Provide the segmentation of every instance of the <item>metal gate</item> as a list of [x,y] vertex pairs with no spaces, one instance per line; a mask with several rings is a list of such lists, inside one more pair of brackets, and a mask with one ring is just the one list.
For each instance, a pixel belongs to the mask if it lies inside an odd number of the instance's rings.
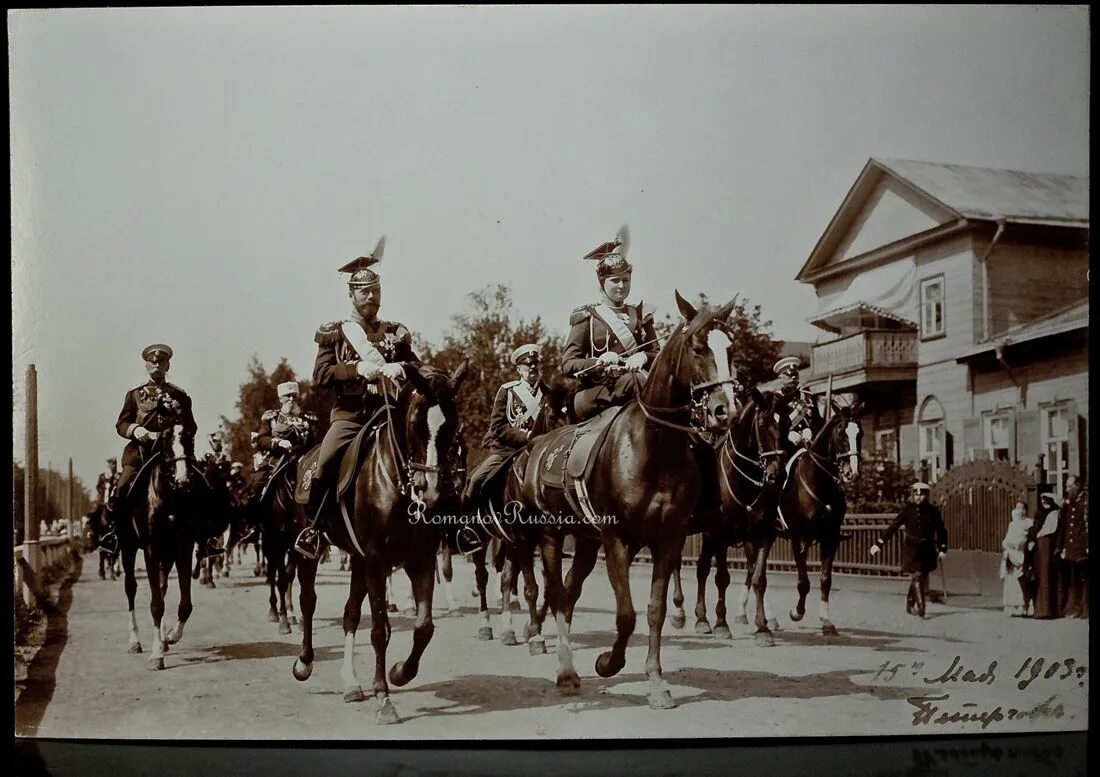
[[1000,553],[1002,540],[1016,501],[1023,501],[1030,517],[1035,513],[1037,484],[1034,475],[1005,461],[979,460],[960,464],[950,469],[933,485],[930,502],[939,506],[947,529],[949,548]]

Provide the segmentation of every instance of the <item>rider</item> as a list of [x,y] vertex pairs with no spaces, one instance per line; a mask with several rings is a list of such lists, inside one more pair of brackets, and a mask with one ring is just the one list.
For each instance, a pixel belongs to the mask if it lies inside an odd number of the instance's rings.
[[541,354],[539,345],[527,344],[516,348],[511,355],[511,361],[516,367],[520,379],[501,384],[494,399],[489,426],[481,445],[490,452],[470,477],[463,495],[464,502],[469,503],[477,494],[484,480],[514,451],[524,447],[531,438],[534,425],[546,405],[549,388],[540,378]]
[[311,445],[317,420],[313,413],[303,413],[298,403],[299,387],[298,382],[290,381],[279,384],[277,391],[281,404],[280,410],[267,410],[261,418],[261,427],[256,445],[263,455],[262,462],[254,471],[248,483],[248,502],[255,505],[279,462],[287,455],[298,456]]
[[316,473],[310,485],[308,512],[312,516],[311,525],[297,537],[295,549],[308,558],[316,558],[320,550],[320,535],[316,529],[329,490],[334,488],[341,455],[363,426],[385,403],[383,392],[393,393],[393,385],[383,385],[384,380],[395,382],[404,377],[403,364],[421,364],[412,348],[410,332],[403,324],[377,319],[382,293],[381,278],[372,267],[381,261],[385,242],[384,236],[369,256],[360,257],[344,265],[337,272],[351,273],[348,284],[353,310],[350,319],[323,324],[314,336],[318,347],[313,376],[313,386],[331,388],[337,396],[330,415],[331,424],[322,442]]
[[[110,554],[119,550],[118,531],[120,520],[120,502],[126,497],[130,485],[143,464],[153,452],[152,448],[158,433],[178,423],[183,426],[182,443],[186,456],[194,460],[194,437],[197,431],[197,425],[193,416],[191,399],[184,390],[166,380],[173,351],[168,345],[154,343],[143,350],[142,355],[149,378],[148,382],[127,392],[116,426],[117,434],[128,441],[123,452],[121,473],[108,501],[111,527],[100,541],[101,547]],[[198,543],[199,558],[221,553],[213,537],[208,537],[205,542]]]
[[777,398],[786,408],[788,415],[789,430],[788,434],[789,452],[793,453],[800,446],[808,447],[813,439],[814,429],[820,426],[816,402],[811,391],[799,383],[799,371],[800,359],[796,356],[789,356],[781,359],[774,365],[773,370],[782,380],[777,392]]
[[96,488],[97,496],[96,508],[99,509],[105,508],[108,501],[115,491],[120,474],[117,468],[117,457],[111,457],[106,460],[108,466],[107,470],[102,473],[98,476]]
[[578,420],[584,420],[611,406],[622,405],[635,395],[636,372],[644,383],[645,373],[659,349],[651,314],[645,314],[641,303],[634,305],[625,303],[630,291],[632,267],[627,261],[629,234],[625,225],[614,240],[602,244],[583,258],[597,262],[596,272],[602,296],[597,303],[576,307],[570,318],[570,329],[560,366],[564,374],[577,379],[581,385],[575,399],[575,409]]
[[247,486],[247,481],[244,475],[244,466],[242,462],[234,461],[231,464],[227,484],[231,494],[235,497],[239,495],[243,495]]

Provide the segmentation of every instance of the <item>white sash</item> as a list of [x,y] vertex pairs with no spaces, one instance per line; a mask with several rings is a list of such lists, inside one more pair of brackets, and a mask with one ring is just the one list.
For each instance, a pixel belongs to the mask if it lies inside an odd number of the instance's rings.
[[525,412],[514,419],[513,424],[518,427],[524,425],[529,420],[535,417],[541,407],[542,393],[541,388],[538,388],[536,392],[532,395],[530,387],[525,381],[520,381],[510,389],[516,397],[518,397],[525,407]]
[[363,329],[355,321],[343,321],[341,326],[342,333],[351,347],[361,359],[369,364],[378,372],[386,363],[385,358],[370,341]]
[[593,307],[599,318],[609,327],[625,350],[632,350],[637,348],[637,342],[632,333],[617,313],[604,302]]

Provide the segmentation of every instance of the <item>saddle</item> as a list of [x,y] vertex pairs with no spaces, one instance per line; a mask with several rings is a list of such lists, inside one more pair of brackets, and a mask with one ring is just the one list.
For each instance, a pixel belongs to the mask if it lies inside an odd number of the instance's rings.
[[[351,441],[344,444],[342,452],[336,454],[340,459],[337,482],[336,496],[339,500],[348,492],[354,482],[362,461],[371,446],[363,444],[367,437],[376,434],[382,426],[386,417],[387,407],[383,406],[374,412]],[[301,504],[308,504],[310,490],[319,464],[320,444],[301,457],[298,466],[298,483],[295,493],[295,500]]]

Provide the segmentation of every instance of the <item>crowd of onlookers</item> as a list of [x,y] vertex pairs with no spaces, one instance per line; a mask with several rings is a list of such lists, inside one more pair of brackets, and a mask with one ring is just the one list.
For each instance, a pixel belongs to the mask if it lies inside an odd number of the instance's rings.
[[1017,502],[1004,537],[1000,574],[1003,580],[1003,606],[1006,614],[1039,619],[1066,617],[1088,618],[1088,493],[1075,476],[1066,481],[1064,500],[1051,492],[1040,494],[1038,514],[1034,518],[1028,517],[1023,502]]

